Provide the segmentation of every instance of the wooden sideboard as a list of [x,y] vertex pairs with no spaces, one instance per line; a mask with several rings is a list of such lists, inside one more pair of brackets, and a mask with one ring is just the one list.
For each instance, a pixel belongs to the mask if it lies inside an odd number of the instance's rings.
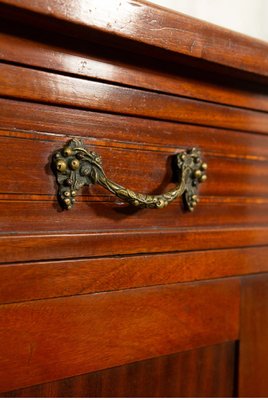
[[[268,397],[268,56],[268,44],[142,1],[53,0],[0,0],[1,25],[0,122],[1,159],[0,168],[0,262],[0,393],[4,397]],[[109,178],[134,191],[159,195],[174,186],[172,167],[175,154],[194,147],[199,149],[208,168],[206,181],[199,188],[199,201],[193,212],[186,211],[181,197],[162,209],[139,209],[122,201],[99,185],[84,187],[77,193],[75,207],[64,211],[57,200],[57,184],[51,167],[53,156],[69,139],[82,139],[86,147],[100,155]]]

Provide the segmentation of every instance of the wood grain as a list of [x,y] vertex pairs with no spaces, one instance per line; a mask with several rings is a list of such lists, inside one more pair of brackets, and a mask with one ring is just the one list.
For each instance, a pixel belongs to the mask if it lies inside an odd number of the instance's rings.
[[234,392],[234,375],[235,345],[233,341],[171,355],[138,362],[97,372],[26,388],[19,390],[1,394],[2,397],[99,397],[198,397],[232,397]]
[[[0,168],[0,193],[7,194],[47,195],[55,197],[56,193],[55,177],[51,168],[51,159],[56,150],[64,146],[68,139],[50,138],[36,135],[16,133],[15,138],[10,131],[3,136],[0,135],[0,146],[9,150],[3,153]],[[108,177],[126,187],[139,192],[148,193],[161,193],[175,186],[175,179],[172,169],[172,163],[176,154],[185,149],[162,148],[151,150],[140,146],[138,152],[126,143],[118,145],[108,142],[96,146],[93,137],[91,142],[84,138],[85,145],[91,150],[100,154],[103,160],[104,169]],[[245,197],[256,198],[268,197],[268,190],[266,184],[268,177],[268,162],[260,162],[256,160],[248,160],[221,158],[208,155],[205,150],[201,155],[209,166],[208,179],[199,189],[201,197],[235,196],[241,198]],[[91,200],[98,198],[116,203],[116,198],[99,185],[93,185],[78,192],[78,196],[83,194]],[[1,199],[5,198],[1,194]]]
[[85,201],[77,202],[74,209],[70,211],[61,210],[56,200],[11,200],[7,199],[0,202],[1,210],[1,219],[2,234],[46,234],[67,234],[71,232],[75,234],[90,232],[103,232],[108,231],[116,233],[123,230],[127,231],[158,230],[163,234],[169,229],[184,230],[182,229],[215,228],[222,229],[229,226],[235,227],[252,226],[268,226],[268,203],[232,202],[212,201],[206,202],[201,200],[193,214],[184,210],[179,200],[162,210],[136,209],[113,200],[109,202],[101,201]]
[[0,96],[52,104],[56,104],[93,110],[140,116],[163,120],[184,122],[202,125],[219,127],[263,133],[267,134],[268,126],[268,113],[248,110],[173,96],[119,86],[47,72],[5,64],[0,64]]
[[[196,396],[267,395],[268,211],[268,137],[267,44],[140,1],[52,0],[0,0],[1,27],[0,104],[0,144],[2,150],[0,168],[0,275],[0,351],[1,355],[0,388],[6,395],[85,396]],[[56,184],[50,168],[51,153],[73,136],[83,138],[88,146],[101,154],[108,177],[136,191],[160,193],[172,185],[171,158],[179,150],[199,146],[209,167],[207,184],[201,187],[199,204],[194,214],[183,212],[180,200],[163,210],[134,210],[123,205],[97,186],[82,191],[73,212],[62,212],[56,201]],[[239,361],[236,348],[239,339]]]
[[226,279],[211,283],[170,285],[97,294],[5,305],[1,305],[0,310],[2,322],[0,329],[1,337],[0,347],[3,360],[2,364],[0,390],[6,391],[93,371],[140,360],[237,339],[239,324],[239,292],[240,288],[238,279]]
[[47,30],[38,29],[30,30],[29,25],[11,24],[3,21],[1,25],[0,42],[0,53],[3,60],[35,67],[52,71],[57,71],[88,78],[126,85],[132,87],[141,88],[220,103],[254,109],[268,111],[268,105],[267,94],[263,85],[259,86],[249,81],[234,79],[219,75],[215,71],[211,75],[206,71],[196,70],[189,67],[178,66],[168,62],[154,59],[145,55],[138,57],[130,52],[117,50],[116,54],[113,49],[100,45],[91,44],[83,41],[64,37],[59,34],[55,35]]
[[225,249],[237,247],[268,245],[268,228],[264,226],[247,227],[249,226],[237,227],[229,227],[200,228],[173,230],[175,229],[157,230],[154,229],[148,230],[143,229],[138,231],[133,230],[129,231],[96,232],[94,233],[87,232],[75,234],[71,232],[63,234],[60,232],[53,234],[40,234],[30,235],[24,234],[0,235],[0,253],[2,262],[16,262],[27,261],[77,258],[123,254],[154,253],[189,250],[211,249],[216,248]]
[[245,248],[222,250],[200,251],[162,254],[148,254],[129,257],[122,256],[76,260],[23,263],[3,265],[0,268],[1,279],[0,284],[0,303],[8,303],[81,294],[167,284],[179,283],[192,281],[214,279],[231,276],[237,276],[268,271],[268,247],[256,247],[254,248]]
[[55,141],[68,139],[69,136],[76,136],[85,137],[89,142],[92,137],[95,145],[103,145],[109,141],[109,146],[122,146],[126,144],[136,150],[142,147],[147,150],[161,149],[176,152],[179,148],[192,147],[200,147],[206,154],[223,156],[228,158],[264,161],[268,159],[268,139],[266,135],[245,133],[245,132],[197,126],[190,124],[173,123],[120,115],[107,114],[54,106],[41,105],[28,102],[22,102],[14,100],[0,99],[1,112],[0,117],[0,135],[5,136],[9,134],[5,130],[10,131],[10,136]]
[[[261,75],[267,76],[267,60],[265,56],[268,48],[266,43],[196,19],[191,17],[140,1],[126,1],[112,0],[102,5],[98,0],[80,0],[79,5],[73,0],[63,2],[59,0],[54,1],[52,6],[50,0],[2,0],[2,13],[22,20],[30,11],[40,26],[43,16],[48,26],[48,20],[55,29],[62,30],[62,24],[68,33],[68,25],[72,25],[69,31],[77,35],[77,31],[87,37],[92,36],[91,31],[97,31],[116,38],[118,43],[120,38],[127,40],[130,44],[134,41],[141,45],[165,50],[165,57],[167,52],[184,55],[198,60],[202,60]],[[5,4],[14,8],[3,7]],[[16,17],[15,11],[19,12]]]
[[[54,196],[56,192],[54,175],[51,169],[51,159],[56,150],[62,148],[68,140],[68,138],[51,137],[51,135],[43,135],[21,132],[0,131],[0,146],[9,150],[3,153],[0,165],[0,193],[21,194],[38,194]],[[88,149],[96,152],[101,155],[105,172],[112,180],[132,190],[145,193],[161,193],[175,186],[175,178],[172,171],[172,161],[174,161],[174,155],[188,147],[187,141],[180,148],[155,146],[147,147],[130,144],[126,141],[117,143],[105,139],[97,145],[93,135],[89,140],[85,137],[84,142]],[[257,149],[251,149],[253,159],[241,159],[239,155],[239,142],[235,150],[237,157],[225,158],[210,154],[210,144],[202,150],[202,158],[208,163],[208,179],[205,184],[200,186],[200,196],[216,196],[261,197],[268,197],[268,188],[266,184],[268,177],[268,151],[266,160],[254,160],[254,150],[257,158]],[[114,196],[98,185],[94,185],[77,192],[89,196],[93,201],[95,196],[113,200]]]
[[268,397],[268,383],[267,379],[268,363],[268,348],[267,344],[268,338],[268,274],[262,274],[258,276],[247,277],[242,279],[241,302],[241,317],[240,340],[239,373],[239,397]]

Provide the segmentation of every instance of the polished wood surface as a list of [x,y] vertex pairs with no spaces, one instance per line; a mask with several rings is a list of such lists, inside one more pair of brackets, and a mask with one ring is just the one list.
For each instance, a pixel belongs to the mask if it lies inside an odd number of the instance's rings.
[[236,349],[233,341],[171,355],[138,362],[131,364],[62,380],[1,394],[1,397],[109,397],[232,397],[235,392],[235,378],[234,365]]
[[[251,244],[267,244],[265,227],[267,211],[267,140],[265,135],[251,135],[241,132],[231,132],[184,125],[180,127],[169,123],[109,115],[105,116],[78,110],[74,111],[26,103],[21,104],[10,100],[2,100],[2,126],[10,130],[2,130],[0,140],[3,147],[7,147],[11,150],[3,154],[3,162],[0,166],[3,184],[1,188],[2,220],[3,234],[12,233],[9,241],[10,253],[6,247],[6,239],[2,237],[4,247],[3,261],[12,261],[26,259],[62,257],[67,258],[72,257],[114,254],[118,251],[116,240],[120,240],[122,253],[144,251],[147,237],[152,246],[152,237],[148,237],[148,229],[156,228],[164,230],[166,237],[178,237],[174,243],[170,240],[155,246],[151,251],[168,251],[186,249],[185,244],[181,237],[192,237],[191,232],[181,230],[181,228],[191,229],[199,227],[200,233],[196,243],[188,243],[189,248],[207,248],[208,233],[206,236],[204,227],[215,229],[220,225],[222,229],[237,226],[237,238],[231,237],[231,245],[224,241],[219,247],[240,245],[244,246],[249,243],[243,240],[245,235],[244,224],[252,225],[252,232],[256,231],[256,225],[260,226],[261,234],[251,239]],[[185,214],[179,201],[158,213],[147,210],[134,210],[121,204],[111,195],[98,186],[86,189],[78,197],[75,213],[61,213],[56,203],[54,177],[50,168],[50,160],[48,155],[62,145],[62,137],[58,135],[71,127],[72,131],[80,136],[88,126],[88,132],[84,139],[87,144],[100,153],[107,162],[107,171],[112,178],[128,187],[130,181],[132,189],[158,193],[164,190],[172,180],[171,171],[171,157],[177,151],[195,143],[200,143],[210,167],[208,181],[201,189],[199,206],[193,214]],[[92,236],[75,239],[69,236],[71,231],[79,233],[83,231],[88,235],[88,231],[117,230],[119,236],[113,237],[102,234],[99,239],[103,244],[91,247],[95,240]],[[44,241],[45,249],[50,242],[48,254],[44,256],[40,247],[35,247],[40,238],[28,236],[41,233],[45,235]],[[134,246],[127,248],[127,243],[121,244],[120,233],[123,229],[128,230],[128,236]],[[143,242],[141,250],[133,236],[133,228],[140,232]],[[210,237],[210,248],[223,240]],[[29,244],[23,258],[20,249],[27,240]],[[131,144],[125,139],[128,132],[135,139]],[[54,234],[60,232],[61,238],[47,237],[47,233]],[[23,238],[13,237],[14,232],[22,232]],[[13,153],[15,158],[12,169],[5,166],[11,163]],[[43,133],[29,131],[30,126],[38,130],[42,129]],[[177,233],[168,231],[171,227],[179,229]],[[89,244],[84,246],[80,241],[86,239]],[[63,250],[61,243],[64,238],[66,245]],[[94,127],[94,137],[90,137],[92,128]],[[211,135],[215,135],[216,140],[211,141]],[[116,242],[114,251],[111,240]],[[52,244],[56,239],[55,252]],[[130,170],[125,174],[126,164]],[[14,253],[13,242],[17,249]],[[137,149],[142,149],[137,156]],[[64,231],[68,236],[62,237]],[[154,237],[158,234],[151,232]],[[80,247],[84,247],[83,254]],[[220,184],[214,184],[220,180]],[[243,225],[243,231],[239,228]],[[145,175],[149,178],[144,180]]]
[[[267,326],[268,186],[268,123],[267,44],[140,1],[97,1],[1,0],[0,67],[0,142],[1,146],[0,181],[0,303],[1,391],[8,396],[51,397],[138,396],[249,396],[267,395]],[[185,213],[180,199],[163,210],[137,210],[127,206],[100,187],[93,185],[82,190],[72,211],[62,211],[57,203],[55,178],[51,169],[51,155],[72,137],[82,138],[88,148],[102,155],[105,170],[110,178],[135,191],[157,194],[173,187],[172,161],[175,154],[188,148],[198,147],[208,165],[208,180],[200,189],[200,201],[194,213]]]
[[57,72],[113,83],[160,92],[172,94],[224,104],[265,111],[268,111],[267,91],[263,85],[227,77],[216,73],[208,73],[204,71],[199,71],[198,76],[191,66],[184,67],[183,65],[178,66],[173,63],[168,63],[164,60],[154,59],[145,55],[138,57],[125,49],[115,51],[104,44],[96,46],[84,41],[68,38],[68,43],[64,36],[59,33],[56,35],[46,30],[42,31],[30,29],[28,25],[22,25],[17,22],[16,26],[3,22],[0,37],[0,49],[2,57],[7,61]]
[[[0,96],[15,98],[44,103],[59,104],[87,109],[146,117],[204,125],[256,132],[267,134],[268,126],[268,118],[267,113],[242,109],[184,98],[144,91],[88,80],[83,80],[75,77],[65,76],[27,68],[4,64],[0,65]],[[20,75],[20,80],[13,80],[16,74]]]
[[23,16],[30,22],[34,22],[35,13],[39,18],[40,23],[47,21],[47,17],[51,17],[50,28],[60,30],[63,24],[67,32],[72,32],[75,28],[80,35],[87,35],[90,29],[110,35],[115,35],[120,38],[128,40],[127,44],[131,47],[131,40],[141,44],[168,51],[176,54],[188,56],[195,59],[203,60],[257,74],[267,76],[267,60],[266,56],[268,49],[267,43],[257,40],[253,40],[247,36],[224,29],[203,21],[150,4],[143,1],[130,0],[125,1],[113,0],[102,4],[95,0],[79,0],[79,4],[74,0],[61,1],[55,0],[52,8],[50,0],[1,0],[3,15],[16,17]]
[[[55,232],[54,234],[28,234],[12,232],[9,236],[4,234],[1,236],[0,247],[2,262],[12,262],[36,260],[41,260],[62,259],[113,255],[117,255],[120,247],[120,254],[152,253],[156,253],[176,251],[220,248],[226,249],[226,248],[254,246],[267,246],[268,240],[268,229],[265,227],[248,227],[234,228],[230,227],[218,229],[218,228],[213,229],[209,228],[180,230],[165,230],[161,232],[157,230],[127,231],[68,233]],[[162,240],[164,235],[165,240]]]
[[[53,140],[66,140],[66,136],[79,136],[87,139],[94,138],[94,144],[105,144],[109,139],[109,145],[119,147],[122,142],[134,150],[158,150],[168,149],[173,153],[185,147],[193,147],[198,145],[206,155],[217,155],[238,161],[243,159],[264,161],[268,159],[267,144],[268,140],[266,134],[249,134],[242,131],[228,130],[209,127],[203,127],[192,124],[175,123],[135,117],[94,112],[76,109],[24,102],[14,100],[0,99],[1,111],[0,118],[1,126],[1,136],[6,134],[2,130],[10,131],[10,135],[16,137],[19,130],[21,136],[27,138],[39,138]],[[132,140],[126,140],[129,134]]]
[[267,344],[268,338],[268,274],[258,275],[253,277],[243,278],[242,282],[241,305],[241,326],[240,339],[239,380],[239,393],[240,397],[268,397],[268,382],[267,378],[268,370],[268,348]]
[[[204,228],[200,229],[174,230],[170,229],[162,231],[155,230],[127,231],[68,233],[62,234],[60,231],[53,234],[28,234],[12,232],[8,235],[2,234],[0,242],[0,249],[3,262],[12,262],[38,260],[62,259],[113,255],[117,255],[120,247],[120,254],[152,253],[156,253],[189,250],[242,247],[253,246],[267,246],[268,240],[268,231],[267,227],[246,227],[236,228],[230,227],[218,229]],[[164,235],[165,240],[162,240]]]
[[0,349],[3,359],[0,391],[4,391],[101,369],[135,361],[237,339],[239,332],[239,279],[228,279],[207,283],[181,284],[119,291],[54,299],[15,303],[1,306],[2,323],[0,328],[1,338]]
[[[110,201],[99,202],[94,200],[89,202],[83,201],[81,203],[77,201],[77,207],[71,212],[63,214],[63,211],[55,207],[56,199],[31,201],[15,199],[15,201],[3,200],[1,204],[4,210],[2,216],[2,228],[5,233],[21,232],[38,233],[43,232],[52,233],[61,232],[61,234],[72,231],[78,233],[85,231],[92,230],[90,223],[93,224],[94,231],[115,230],[115,231],[126,230],[161,229],[168,229],[173,221],[173,229],[178,228],[200,228],[222,225],[223,228],[231,224],[241,226],[245,222],[249,226],[268,224],[268,203],[260,201],[244,203],[240,202],[222,202],[216,199],[202,200],[194,214],[185,215],[182,205],[179,201],[171,205],[164,211],[152,216],[152,210],[142,210],[134,211],[119,203],[119,205]],[[116,229],[113,222],[117,220]],[[13,216],[14,222],[9,222]],[[177,219],[173,218],[177,212]],[[38,226],[34,223],[38,219]],[[64,215],[64,219],[62,222],[62,215]],[[235,215],[235,222],[232,216]],[[28,218],[24,218],[27,214]]]
[[[113,180],[136,191],[160,193],[169,188],[174,187],[176,181],[172,171],[172,164],[174,160],[174,155],[188,147],[186,141],[176,148],[167,146],[163,147],[153,143],[149,146],[140,146],[123,141],[117,142],[105,138],[96,145],[96,138],[92,135],[84,138],[83,142],[90,151],[94,151],[102,157],[103,165],[107,175]],[[55,179],[50,166],[51,159],[47,156],[52,154],[62,146],[62,138],[55,137],[51,138],[47,135],[32,134],[19,131],[4,131],[0,132],[0,146],[10,149],[8,153],[3,154],[0,172],[3,176],[1,191],[5,193],[18,194],[48,195],[51,199],[54,194]],[[206,201],[215,202],[220,195],[223,203],[232,197],[235,203],[258,202],[257,198],[263,198],[263,203],[267,201],[268,191],[266,184],[268,177],[268,152],[258,159],[258,147],[252,147],[247,158],[240,157],[238,143],[234,150],[233,157],[213,154],[208,143],[202,156],[209,166],[209,178],[205,184],[200,186],[200,199],[209,197]],[[82,190],[78,194],[82,194],[91,200],[102,199],[119,203],[113,196],[100,186],[96,185]],[[16,163],[13,169],[6,169],[9,162]],[[264,145],[268,140],[260,140],[260,144]],[[221,185],[215,185],[214,182],[220,180]],[[128,175],[125,174],[125,168],[128,168]],[[140,150],[138,155],[136,150]],[[11,158],[15,154],[15,159]]]
[[74,295],[126,289],[158,285],[215,279],[231,276],[245,275],[264,272],[268,270],[268,247],[260,247],[204,251],[169,253],[149,254],[134,256],[123,256],[74,260],[52,261],[6,264],[0,266],[1,279],[0,286],[0,300],[2,304],[7,303]]

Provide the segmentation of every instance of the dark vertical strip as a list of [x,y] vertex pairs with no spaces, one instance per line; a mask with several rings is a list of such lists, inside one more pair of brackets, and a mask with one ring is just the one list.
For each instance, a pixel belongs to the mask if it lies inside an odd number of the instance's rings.
[[241,311],[240,345],[239,364],[239,397],[268,397],[268,307],[268,274],[261,274],[253,277],[242,278]]

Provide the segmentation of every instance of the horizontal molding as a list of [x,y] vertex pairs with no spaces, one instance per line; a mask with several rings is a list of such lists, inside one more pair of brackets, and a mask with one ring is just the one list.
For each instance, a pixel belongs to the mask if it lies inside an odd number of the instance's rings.
[[2,15],[12,16],[20,21],[24,20],[39,27],[44,27],[44,21],[46,27],[62,32],[64,27],[65,34],[81,37],[91,40],[98,38],[117,45],[126,45],[138,51],[142,48],[148,52],[152,48],[156,50],[164,50],[165,58],[169,52],[176,56],[183,55],[188,57],[192,60],[207,62],[256,74],[267,77],[267,44],[263,42],[200,20],[150,4],[139,1],[129,1],[122,3],[117,0],[111,0],[105,5],[96,0],[92,0],[89,7],[87,0],[81,0],[78,7],[76,0],[68,0],[64,4],[59,0],[54,1],[52,7],[49,0],[38,1],[26,0],[2,0]]
[[238,279],[227,279],[216,282],[176,285],[128,290],[98,294],[68,297],[70,298],[35,301],[0,306],[1,324],[0,331],[1,335],[2,377],[0,384],[0,391],[5,391],[90,372],[136,361],[238,339],[239,331],[239,297],[240,283]]
[[[214,196],[203,196],[200,199],[199,204],[224,204],[222,203],[241,205],[245,204],[249,204],[253,206],[262,204],[264,205],[268,203],[268,197],[242,197],[234,196],[230,197]],[[24,193],[0,193],[0,202],[12,201],[17,202],[48,202],[55,201],[55,194],[40,194],[32,193],[34,194]],[[93,196],[82,193],[76,197],[76,204],[81,202],[96,203],[94,202],[105,203],[115,203],[115,198],[108,193],[97,196]]]
[[268,246],[268,226],[256,226],[228,227],[224,227],[209,227],[186,229],[146,230],[118,231],[104,232],[64,233],[60,232],[52,234],[20,234],[16,233],[0,236],[0,250],[2,263],[33,261],[44,260],[54,260],[82,258],[118,255],[170,252],[179,251],[234,248],[237,247]]
[[[214,144],[207,142],[212,137],[209,137],[210,132],[206,128],[205,138],[199,138],[195,139],[196,135],[195,128],[201,128],[187,125],[186,128],[192,127],[192,132],[186,129],[187,133],[191,136],[186,139],[188,144],[190,142],[201,143],[205,142],[204,146],[206,155],[213,157],[225,158],[233,160],[242,160],[268,162],[268,151],[265,145],[268,140],[265,136],[256,134],[252,138],[249,133],[238,132],[240,142],[236,142],[236,137],[232,138],[238,133],[233,131],[224,131],[226,140],[226,134],[230,136],[229,147],[232,146],[232,153],[228,152],[228,148],[223,141],[221,147],[214,149]],[[125,140],[118,140],[115,132],[115,138],[104,137],[99,137],[98,132],[93,133],[96,137],[85,134],[78,137],[87,142],[89,146],[107,147],[117,149],[128,149],[129,151],[150,152],[155,152],[166,153],[167,151],[172,153],[189,148],[189,145],[185,145],[184,140],[185,132],[180,135],[181,137],[177,139],[170,138],[170,142],[178,140],[178,145],[170,143],[147,143],[132,141],[125,138]],[[69,140],[68,134],[48,132],[44,132],[14,128],[8,130],[0,126],[0,137],[9,138],[14,138],[28,140],[43,140],[47,142],[58,142],[61,140]],[[216,137],[218,133],[222,134],[221,130],[217,130],[213,132]],[[72,137],[78,136],[72,133]],[[250,142],[254,139],[254,144]],[[131,124],[131,118],[128,122]],[[160,124],[166,124],[161,121]],[[244,148],[247,143],[248,147]],[[245,152],[247,148],[247,153]]]
[[157,121],[135,117],[88,111],[29,102],[0,98],[1,113],[0,122],[0,135],[8,135],[4,130],[10,130],[9,135],[31,139],[57,140],[64,136],[79,136],[93,141],[100,146],[108,142],[112,146],[126,145],[131,147],[140,146],[140,150],[146,146],[156,150],[166,148],[175,150],[181,147],[199,147],[209,150],[210,153],[232,158],[253,158],[263,160],[268,158],[268,135],[246,133],[242,131],[237,131],[171,122]]
[[161,120],[191,123],[208,126],[212,126],[267,134],[268,126],[268,113],[247,110],[179,97],[113,85],[46,72],[5,64],[0,64],[0,96],[33,101],[41,103],[46,103],[121,114],[140,116]]
[[[10,193],[12,197],[15,193],[22,194],[51,195],[55,198],[56,194],[55,179],[50,166],[52,154],[64,145],[68,139],[64,137],[43,135],[21,132],[6,132],[0,131],[0,146],[8,150],[3,153],[0,168],[0,192],[4,194]],[[157,151],[148,150],[140,146],[133,149],[127,142],[119,147],[112,147],[108,141],[97,144],[93,137],[89,141],[86,137],[84,141],[87,146],[102,156],[104,168],[108,177],[121,185],[138,192],[159,194],[174,186],[172,172],[172,158],[176,153],[184,150],[189,142],[184,137],[179,148],[162,148]],[[200,147],[203,155],[203,159],[208,163],[208,179],[205,184],[201,185],[200,192],[201,197],[206,196],[220,197],[227,196],[265,198],[268,194],[267,182],[268,178],[268,162],[251,159],[237,159],[212,156],[209,154],[210,144],[206,143],[204,148]],[[108,192],[98,185],[93,185],[82,192],[92,198],[107,196]],[[257,154],[257,149],[252,145],[251,152]],[[236,151],[239,152],[239,146],[237,142]],[[12,168],[8,167],[12,164]]]
[[[41,233],[56,234],[72,232],[76,234],[91,231],[98,232],[110,230],[115,233],[122,230],[128,231],[133,230],[153,229],[158,230],[164,234],[167,229],[198,229],[218,227],[220,230],[231,225],[239,227],[245,226],[268,225],[268,203],[254,204],[214,203],[199,203],[193,213],[184,211],[180,200],[176,201],[162,210],[142,209],[137,209],[118,202],[79,202],[71,211],[61,210],[56,200],[52,201],[37,201],[29,202],[11,201],[1,201],[1,230],[2,234],[24,233],[37,234]],[[117,250],[120,251],[120,245]]]
[[41,299],[72,296],[99,292],[112,291],[148,286],[163,285],[221,278],[225,277],[238,276],[268,272],[268,247],[259,247],[185,252],[108,257],[76,260],[53,261],[7,264],[0,266],[1,279],[0,284],[0,303],[13,303]]
[[99,80],[110,83],[125,85],[131,87],[145,89],[223,104],[232,105],[244,108],[268,111],[268,97],[263,91],[263,85],[255,85],[246,81],[239,82],[237,78],[231,80],[226,77],[218,76],[215,71],[213,75],[201,70],[196,71],[182,65],[178,68],[174,63],[169,63],[144,56],[140,57],[128,52],[123,52],[117,49],[116,54],[114,49],[93,45],[86,42],[76,40],[62,36],[40,30],[37,36],[37,29],[31,31],[28,26],[12,25],[12,29],[9,23],[3,23],[0,38],[1,58],[7,62],[17,63],[21,66],[29,66],[53,72],[58,72],[81,77]]

